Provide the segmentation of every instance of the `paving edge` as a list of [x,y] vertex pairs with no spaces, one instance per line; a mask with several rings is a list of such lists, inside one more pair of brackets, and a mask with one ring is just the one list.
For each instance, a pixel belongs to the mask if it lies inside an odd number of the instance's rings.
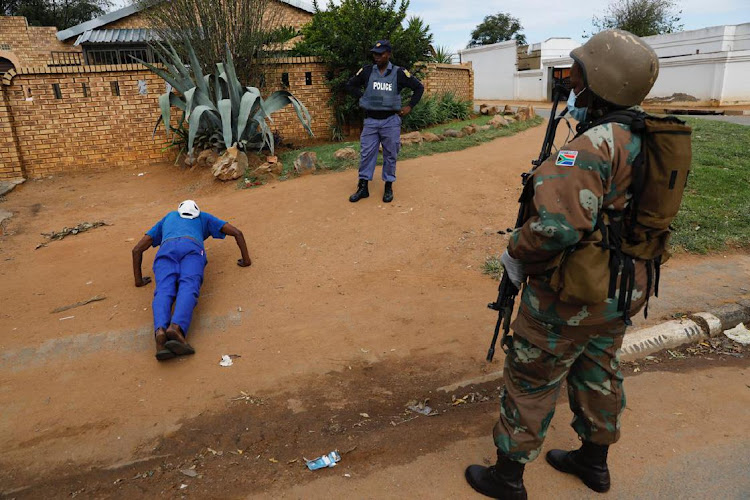
[[[750,300],[744,299],[734,303],[726,304],[709,312],[699,312],[682,319],[669,321],[650,327],[626,333],[620,353],[620,360],[624,362],[634,361],[664,349],[676,348],[682,345],[717,336],[741,323],[750,324]],[[436,389],[441,392],[452,392],[464,387],[502,379],[503,371],[499,370],[494,372],[444,386]]]

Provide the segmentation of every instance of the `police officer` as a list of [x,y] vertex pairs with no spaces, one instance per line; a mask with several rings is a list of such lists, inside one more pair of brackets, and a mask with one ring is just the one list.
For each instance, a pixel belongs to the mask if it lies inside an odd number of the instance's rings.
[[[578,476],[590,489],[599,492],[609,491],[608,448],[620,437],[620,420],[625,404],[618,354],[627,325],[615,299],[608,298],[606,290],[599,299],[572,300],[573,295],[590,292],[601,284],[590,278],[578,283],[574,273],[563,281],[554,278],[564,257],[566,265],[586,270],[586,275],[601,275],[606,283],[610,275],[607,259],[590,257],[604,253],[596,243],[602,239],[596,228],[602,216],[623,213],[628,205],[633,163],[641,148],[641,137],[631,132],[629,126],[612,122],[591,127],[591,123],[619,110],[638,107],[652,87],[658,75],[658,58],[652,49],[638,37],[621,30],[607,30],[594,35],[586,44],[572,51],[570,112],[580,121],[579,135],[536,169],[529,181],[535,189],[524,224],[513,233],[502,260],[511,280],[519,287],[525,282],[518,314],[513,324],[513,340],[505,361],[500,417],[492,432],[497,450],[497,463],[489,468],[474,464],[465,470],[465,478],[476,491],[494,498],[527,499],[523,479],[524,465],[538,457],[552,417],[563,379],[567,381],[569,403],[574,415],[572,426],[583,443],[576,451],[551,450],[545,457],[555,469]],[[643,305],[649,293],[645,263],[636,260],[634,286],[630,314],[635,314]],[[618,282],[622,271],[615,271]]]
[[[366,112],[361,138],[361,157],[359,171],[359,181],[357,190],[349,199],[352,203],[369,196],[368,183],[373,177],[380,144],[383,149],[383,162],[382,177],[385,182],[383,202],[390,203],[393,199],[392,183],[396,180],[396,161],[400,146],[401,117],[407,115],[420,100],[424,91],[422,83],[403,68],[393,65],[390,61],[392,50],[389,40],[379,40],[371,50],[375,64],[362,67],[347,83],[346,88],[351,95],[359,99],[360,107]],[[402,107],[400,92],[403,88],[410,88],[413,92],[409,105]],[[361,90],[364,85],[365,91]]]

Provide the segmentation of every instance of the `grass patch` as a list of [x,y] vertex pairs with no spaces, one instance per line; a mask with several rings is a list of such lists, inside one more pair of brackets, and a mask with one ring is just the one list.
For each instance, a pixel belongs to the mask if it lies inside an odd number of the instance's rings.
[[688,123],[693,127],[693,160],[690,177],[680,211],[673,225],[675,229],[672,240],[672,245],[690,252],[703,253],[720,250],[730,247],[747,247],[750,243],[750,146],[750,126],[693,118],[687,118]]
[[[403,160],[447,152],[458,151],[490,141],[500,137],[510,136],[542,123],[543,119],[538,116],[529,121],[511,123],[509,127],[484,131],[480,131],[475,134],[461,138],[448,138],[444,141],[417,145],[403,145],[397,159]],[[360,160],[337,160],[333,155],[338,149],[350,147],[359,153],[360,149],[360,143],[354,141],[329,144],[296,150],[287,151],[279,157],[284,166],[284,174],[289,173],[293,168],[293,162],[301,151],[314,151],[317,155],[319,168],[335,171],[358,167]],[[471,124],[484,125],[493,117],[482,116],[474,119],[454,122],[424,129],[422,132],[430,132],[439,134],[450,128],[458,130],[467,125]],[[382,154],[378,159],[378,164],[382,166]]]
[[498,255],[487,257],[482,267],[482,273],[491,277],[497,281],[501,279],[503,272],[503,268],[500,256]]

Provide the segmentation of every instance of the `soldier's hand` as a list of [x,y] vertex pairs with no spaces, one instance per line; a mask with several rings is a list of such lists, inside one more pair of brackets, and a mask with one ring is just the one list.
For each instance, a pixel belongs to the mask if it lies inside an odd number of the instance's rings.
[[412,107],[410,106],[404,106],[399,113],[399,115],[403,117],[404,116],[408,115],[412,110]]
[[143,277],[140,282],[141,283],[137,282],[135,284],[136,287],[142,287],[147,285],[151,282],[151,278],[149,277]]
[[522,262],[516,259],[512,258],[506,250],[502,256],[501,259],[504,269],[514,286],[520,289],[521,285],[526,279],[526,275],[524,271]]

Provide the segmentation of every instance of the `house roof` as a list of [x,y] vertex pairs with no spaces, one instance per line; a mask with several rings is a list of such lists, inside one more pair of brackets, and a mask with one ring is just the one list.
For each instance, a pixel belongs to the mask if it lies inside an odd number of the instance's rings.
[[[76,36],[80,35],[90,30],[95,30],[101,27],[132,15],[142,10],[143,6],[139,1],[132,5],[116,10],[99,17],[74,26],[58,32],[57,37],[60,41],[64,41]],[[302,0],[276,0],[309,13],[313,14],[315,10],[312,5]]]
[[77,46],[83,43],[143,43],[158,40],[158,36],[152,29],[140,28],[138,29],[104,29],[88,30],[78,36],[74,44]]

